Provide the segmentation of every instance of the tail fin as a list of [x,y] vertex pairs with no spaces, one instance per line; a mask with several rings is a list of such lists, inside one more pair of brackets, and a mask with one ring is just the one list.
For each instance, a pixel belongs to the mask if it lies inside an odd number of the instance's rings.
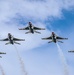
[[52,41],[47,42],[50,43],[52,43]]
[[63,43],[62,41],[58,41],[58,42]]
[[40,34],[41,34],[41,33],[37,31],[33,31]]
[[21,43],[16,42],[13,43],[21,45],[19,44]]
[[30,32],[31,31],[27,32],[24,34],[32,33]]
[[10,44],[10,42],[9,42],[4,45],[6,45]]

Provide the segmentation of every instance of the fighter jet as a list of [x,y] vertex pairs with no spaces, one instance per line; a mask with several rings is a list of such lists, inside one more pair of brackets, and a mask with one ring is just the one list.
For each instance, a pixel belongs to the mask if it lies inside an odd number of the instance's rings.
[[34,34],[34,32],[37,33],[42,34],[39,32],[35,30],[45,30],[45,28],[40,28],[33,26],[31,22],[29,22],[28,26],[24,28],[20,28],[19,30],[30,30],[24,34],[26,34],[30,33]]
[[64,38],[57,36],[53,31],[51,35],[51,36],[46,38],[42,38],[42,40],[52,40],[47,43],[55,42],[54,43],[58,42],[63,43],[63,42],[59,40],[65,40],[69,38]]
[[[1,54],[5,54],[7,53],[1,52],[0,53]],[[1,56],[0,56],[1,59],[3,57]]]
[[15,44],[19,44],[19,45],[21,44],[15,41],[25,41],[25,39],[21,39],[15,38],[9,33],[8,34],[8,38],[7,38],[0,40],[1,41],[10,41],[4,45],[12,44],[12,46],[15,42]]
[[74,50],[70,51],[67,52],[74,52]]

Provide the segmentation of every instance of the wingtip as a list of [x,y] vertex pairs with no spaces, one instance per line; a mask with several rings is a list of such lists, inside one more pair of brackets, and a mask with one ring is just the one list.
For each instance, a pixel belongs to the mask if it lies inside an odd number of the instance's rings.
[[42,30],[45,30],[45,28],[42,28]]
[[5,52],[4,54],[6,54]]
[[17,28],[20,30],[22,29]]
[[72,52],[70,51],[69,51],[67,52]]
[[69,39],[67,38],[66,38],[64,39]]
[[25,39],[22,39],[22,41],[25,41]]
[[1,41],[2,41],[4,40],[0,40]]
[[26,39],[22,40],[25,41],[25,40]]
[[17,28],[20,30],[23,30],[19,28]]
[[3,53],[1,54],[5,54],[7,53]]
[[46,38],[41,38],[43,40]]

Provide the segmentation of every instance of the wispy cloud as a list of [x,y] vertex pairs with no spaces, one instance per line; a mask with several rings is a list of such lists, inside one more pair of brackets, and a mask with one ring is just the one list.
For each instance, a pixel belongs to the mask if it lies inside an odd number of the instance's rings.
[[[54,17],[61,18],[63,15],[62,11],[63,9],[65,10],[69,10],[69,11],[73,9],[74,7],[74,0],[0,0],[0,36],[1,34],[0,38],[2,38],[2,39],[8,36],[7,35],[8,32],[13,33],[11,34],[15,36],[13,37],[17,37],[22,39],[22,38],[26,40],[26,41],[21,43],[21,46],[17,46],[19,51],[21,52],[22,51],[33,49],[41,46],[45,43],[47,42],[42,41],[41,38],[46,36],[50,35],[50,30],[47,29],[45,24],[44,21],[49,19],[50,18]],[[15,51],[12,50],[14,49],[12,45],[6,46],[3,44],[6,42],[0,42],[0,45],[2,50],[7,52],[9,54],[5,57],[4,61],[5,60],[8,62],[1,61],[1,62],[3,65],[3,67],[6,73],[9,74],[15,75],[15,72],[18,75],[19,75],[21,74],[17,72],[19,72],[19,68],[18,70],[16,69],[20,67],[17,66],[20,64],[14,64],[18,62],[17,61],[16,59],[17,59]],[[33,35],[29,34],[30,35],[25,35],[25,31],[20,31],[17,29],[23,27],[27,25],[28,21],[32,21],[34,25],[37,25],[35,26],[46,28],[46,30],[45,31],[41,31],[42,34],[41,35],[37,34]],[[14,61],[15,61],[15,63],[11,63]],[[7,67],[9,67],[8,70]],[[32,74],[33,75],[32,72],[30,75]],[[29,59],[31,60],[30,57]],[[11,70],[9,69],[10,68],[11,68]],[[17,68],[15,68],[16,66]],[[52,72],[51,74],[53,74]],[[42,70],[43,72],[43,69]],[[9,73],[8,71],[9,70]]]
[[45,20],[49,18],[47,17],[58,17],[58,18],[62,16],[62,11],[63,9],[70,10],[74,7],[74,1],[72,0],[59,0],[61,1],[57,0],[56,1],[54,0],[44,0],[46,1],[40,0],[42,1],[38,0],[40,1],[34,0],[27,0],[29,1],[25,0],[18,0],[20,1],[16,0],[13,0],[9,1],[11,0],[8,0],[4,1],[0,1],[0,12],[1,20],[4,20],[15,17],[16,14],[18,13],[22,16],[29,19],[33,19],[34,21],[34,19],[39,21],[40,20]]

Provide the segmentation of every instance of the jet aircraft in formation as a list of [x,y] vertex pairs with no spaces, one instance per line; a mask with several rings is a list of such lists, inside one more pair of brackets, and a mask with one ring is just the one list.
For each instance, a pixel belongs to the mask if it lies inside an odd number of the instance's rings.
[[[7,53],[1,52],[0,53],[1,54],[5,54]],[[3,57],[1,56],[0,56],[1,59]]]
[[28,26],[24,28],[20,28],[19,30],[30,30],[24,34],[26,34],[30,33],[34,34],[34,32],[37,33],[42,34],[39,32],[35,30],[45,30],[45,28],[40,28],[33,26],[33,25],[30,21]]
[[69,38],[64,38],[57,36],[53,31],[51,35],[51,36],[46,38],[42,38],[42,40],[52,40],[47,43],[55,42],[54,43],[58,42],[63,43],[63,42],[59,40],[65,40]]
[[15,42],[15,44],[19,44],[19,45],[21,44],[15,41],[25,41],[25,39],[20,39],[13,37],[9,32],[8,34],[8,38],[7,38],[0,40],[1,41],[10,41],[8,42],[4,45],[12,44],[12,46]]

